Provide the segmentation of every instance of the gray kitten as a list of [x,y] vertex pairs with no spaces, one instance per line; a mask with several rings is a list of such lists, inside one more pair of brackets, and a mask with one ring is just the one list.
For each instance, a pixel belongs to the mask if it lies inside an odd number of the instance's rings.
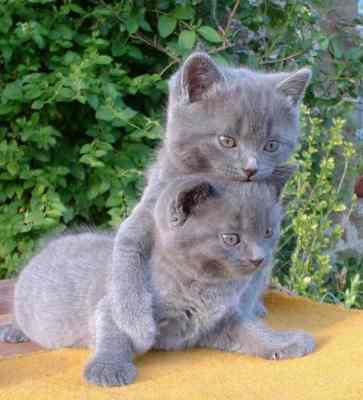
[[[111,301],[113,318],[117,326],[126,330],[136,349],[141,352],[148,350],[155,342],[156,324],[152,319],[152,307],[151,294],[147,289],[147,261],[152,245],[152,225],[149,210],[153,208],[162,189],[176,177],[200,173],[243,180],[258,180],[269,179],[274,168],[287,160],[293,151],[299,137],[299,105],[311,76],[310,70],[305,68],[293,73],[261,73],[242,68],[219,67],[206,53],[193,53],[169,81],[169,98],[166,135],[156,160],[149,170],[147,186],[139,203],[128,218],[121,224],[116,237],[113,255]],[[270,274],[268,269],[256,273],[254,280],[255,286],[264,288]],[[134,288],[134,295],[137,300],[132,304],[124,303],[130,286]],[[255,313],[262,316],[265,311],[261,302],[256,299]],[[252,287],[250,294],[254,296],[257,291]],[[124,279],[126,269],[128,280]]]
[[[201,176],[179,178],[169,185],[160,196],[153,210],[149,209],[149,217],[153,224],[154,241],[150,258],[146,260],[148,275],[145,279],[148,284],[156,330],[153,348],[167,350],[194,347],[209,347],[272,359],[281,359],[302,356],[314,350],[314,339],[303,331],[275,332],[254,316],[248,296],[241,305],[241,298],[255,272],[266,269],[272,263],[273,251],[278,239],[281,216],[279,197],[282,188],[292,171],[281,169],[273,175],[268,183],[258,182],[244,183],[218,180]],[[47,348],[57,348],[67,346],[95,346],[95,352],[85,368],[84,375],[87,382],[103,385],[120,385],[132,382],[136,374],[133,358],[138,351],[128,333],[133,328],[124,324],[120,330],[112,315],[112,282],[111,259],[113,235],[86,233],[62,237],[50,242],[40,253],[33,258],[20,275],[15,290],[15,311],[16,323],[0,329],[0,337],[3,341],[16,336],[23,340],[27,337]],[[123,306],[133,308],[138,297],[130,284]],[[122,280],[129,282],[126,268]]]

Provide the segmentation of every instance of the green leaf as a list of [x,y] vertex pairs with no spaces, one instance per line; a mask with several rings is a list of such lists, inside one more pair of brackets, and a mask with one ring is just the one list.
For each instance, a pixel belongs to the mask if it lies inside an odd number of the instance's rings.
[[176,27],[177,21],[174,17],[166,16],[168,15],[163,15],[159,17],[158,24],[158,30],[162,38],[166,38],[167,37],[174,32],[174,31]]
[[3,43],[4,44],[0,45],[0,49],[3,57],[5,61],[5,62],[9,62],[11,58],[13,53],[13,49],[12,47],[7,45]]
[[343,44],[341,40],[337,38],[335,38],[331,40],[331,47],[334,57],[339,59],[342,58],[342,57],[344,53]]
[[354,61],[358,61],[359,59],[359,58],[363,57],[363,49],[361,48],[351,47],[353,48],[350,48],[345,51],[345,55],[348,60]]
[[99,100],[98,96],[94,95],[90,95],[89,97],[88,95],[87,101],[90,106],[95,110],[97,110],[99,104]]
[[4,91],[3,89],[2,97],[7,100],[19,100],[19,102],[22,98],[22,89],[21,85],[19,81],[15,81],[17,82],[13,82],[6,85]]
[[17,175],[19,171],[19,164],[17,162],[13,161],[12,161],[8,163],[6,167],[7,167],[7,171],[13,176]]
[[82,163],[87,164],[95,168],[100,168],[104,167],[104,163],[96,158],[88,154],[84,154],[86,155],[81,156],[79,160]]
[[196,39],[196,33],[193,31],[189,31],[185,30],[180,33],[178,41],[180,47],[187,49],[192,49],[194,46]]
[[8,104],[0,104],[0,116],[3,115],[10,114],[15,111],[14,106],[10,103]]
[[112,11],[111,7],[104,7],[100,6],[97,8],[95,8],[92,14],[95,16],[100,17],[112,17],[113,15],[113,9]]
[[63,59],[64,64],[66,65],[70,65],[73,63],[78,63],[81,61],[81,57],[76,52],[72,51],[67,51],[64,56]]
[[217,64],[228,66],[228,62],[225,57],[224,57],[220,54],[216,54],[213,58],[215,62],[219,63]]
[[31,108],[37,110],[43,108],[44,104],[44,102],[45,101],[37,100],[33,102],[31,106]]
[[10,17],[11,16],[6,14],[0,17],[0,32],[5,34],[8,32],[12,25],[12,18]]
[[74,95],[74,93],[72,89],[65,87],[64,87],[59,90],[59,98],[63,100],[69,100],[73,99]]
[[101,120],[108,121],[112,121],[114,117],[113,110],[106,106],[102,106],[97,110],[96,114],[96,118]]
[[89,143],[88,143],[84,145],[80,148],[80,154],[85,154],[90,152],[92,148],[92,145]]
[[127,48],[127,53],[130,57],[140,61],[142,61],[144,56],[142,52],[139,48],[133,46],[129,46],[128,50]]
[[137,32],[139,28],[139,24],[137,19],[135,18],[129,18],[126,23],[126,28],[129,33],[132,34]]
[[223,40],[219,33],[214,29],[211,27],[207,26],[203,26],[198,29],[198,33],[206,40],[212,43],[219,43],[223,42]]
[[145,20],[144,16],[142,16],[141,18],[140,16],[139,23],[140,27],[145,31],[150,32],[152,32],[152,29],[149,23]]
[[190,5],[180,5],[176,7],[176,8],[173,15],[179,20],[189,20],[193,18],[195,14],[195,9]]
[[96,56],[95,63],[102,65],[106,65],[112,63],[112,58],[108,56],[102,55]]
[[79,5],[75,4],[67,4],[69,5],[65,5],[63,8],[67,14],[70,11],[72,11],[81,15],[85,14],[85,12]]
[[43,36],[37,33],[34,33],[33,38],[35,42],[40,49],[43,49],[45,46],[45,41],[43,37],[41,37]]

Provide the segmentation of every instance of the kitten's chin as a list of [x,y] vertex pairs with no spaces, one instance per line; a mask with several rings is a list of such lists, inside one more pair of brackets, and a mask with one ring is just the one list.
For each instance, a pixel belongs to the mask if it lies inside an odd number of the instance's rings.
[[238,275],[242,277],[250,276],[250,275],[255,273],[255,272],[261,268],[257,267],[247,267],[243,266],[245,267],[240,268],[238,272]]
[[253,274],[258,271],[265,269],[268,265],[268,263],[263,263],[263,265],[256,266],[252,265],[241,265],[241,266],[238,270],[239,275],[243,276],[247,276]]

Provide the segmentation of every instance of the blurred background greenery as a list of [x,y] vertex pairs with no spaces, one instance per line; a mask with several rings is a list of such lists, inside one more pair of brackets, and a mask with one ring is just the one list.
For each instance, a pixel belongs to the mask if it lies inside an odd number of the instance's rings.
[[162,138],[166,104],[167,80],[183,58],[196,48],[207,50],[219,63],[230,63],[270,71],[291,70],[306,65],[313,66],[314,78],[306,96],[303,117],[303,138],[296,159],[302,167],[286,191],[287,212],[283,236],[277,258],[275,279],[290,289],[317,300],[339,302],[349,307],[363,307],[362,259],[340,260],[331,256],[331,250],[344,232],[339,217],[354,207],[352,184],[363,166],[359,143],[354,139],[355,125],[353,116],[362,72],[363,50],[361,41],[355,34],[355,22],[327,1],[281,0],[208,1],[204,0],[107,1],[55,0],[1,0],[0,8],[0,278],[12,276],[32,253],[39,238],[49,233],[84,224],[115,228],[134,206],[142,187],[143,172],[154,149]]

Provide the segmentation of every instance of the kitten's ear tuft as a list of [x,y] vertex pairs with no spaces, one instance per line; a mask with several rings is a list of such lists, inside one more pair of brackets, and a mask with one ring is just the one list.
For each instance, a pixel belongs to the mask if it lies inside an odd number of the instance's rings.
[[290,99],[295,107],[303,98],[306,89],[310,81],[312,76],[312,71],[308,68],[302,68],[296,72],[291,74],[285,79],[277,85],[277,91],[281,93]]
[[276,192],[277,198],[279,199],[284,188],[289,179],[290,179],[297,169],[297,165],[293,164],[287,164],[275,168],[269,181],[269,182],[274,188]]
[[208,199],[212,195],[213,191],[213,187],[209,182],[205,181],[196,181],[194,180],[185,184],[180,188],[171,204],[170,211],[170,220],[173,225],[182,225],[195,208],[199,206]]
[[188,57],[181,68],[181,86],[182,94],[187,97],[190,103],[199,101],[206,97],[209,90],[216,84],[224,80],[223,75],[215,62],[209,57],[207,53],[197,52]]

